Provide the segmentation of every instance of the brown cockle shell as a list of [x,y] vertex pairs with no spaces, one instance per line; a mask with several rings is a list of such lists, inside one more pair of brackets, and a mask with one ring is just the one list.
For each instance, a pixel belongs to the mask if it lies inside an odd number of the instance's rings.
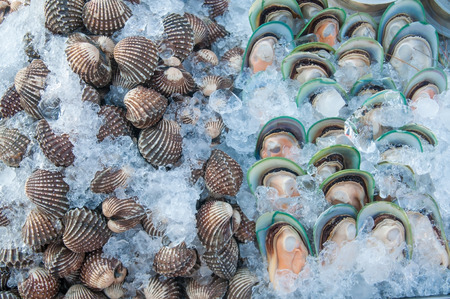
[[7,166],[14,167],[19,167],[20,162],[22,161],[23,157],[26,152],[28,145],[30,141],[27,137],[23,135],[16,129],[11,129],[4,126],[0,126],[0,158]]
[[46,269],[42,268],[34,268],[29,271],[29,277],[21,283],[18,284],[18,289],[21,297],[29,299],[45,299],[54,298],[58,292],[59,288],[59,280],[53,277]]
[[190,93],[194,90],[195,86],[195,82],[193,78],[190,73],[185,70],[174,67],[170,67],[166,69],[158,69],[152,79],[151,83],[153,88],[164,96],[169,97],[175,94],[180,94],[184,95]]
[[159,251],[155,256],[153,266],[154,271],[166,277],[187,277],[193,274],[199,267],[197,253],[195,249],[186,248],[186,244],[183,242],[178,245],[172,248],[164,246]]
[[158,59],[158,51],[155,45],[151,40],[141,36],[132,36],[123,39],[117,43],[114,49],[114,58],[119,67],[121,76],[123,76],[126,80],[137,84],[145,82],[151,78],[157,65]]
[[113,76],[112,82],[110,83],[114,86],[119,87],[126,89],[132,89],[138,86],[138,83],[133,82],[128,80],[122,76],[119,69],[117,68]]
[[208,7],[209,11],[209,16],[213,19],[217,17],[218,16],[222,15],[227,11],[229,3],[229,0],[204,0],[204,6]]
[[83,7],[85,3],[83,0],[46,0],[44,8],[45,20],[45,27],[53,33],[58,34],[68,34],[74,31],[78,28],[83,26],[82,15]]
[[144,290],[145,299],[177,299],[181,298],[181,289],[179,285],[175,279],[171,278],[165,280],[160,276],[156,276],[151,278],[147,286]]
[[114,283],[119,283],[123,282],[127,274],[127,270],[120,261],[114,258],[106,258],[102,257],[102,250],[98,250],[87,255],[86,259],[81,268],[81,274],[80,278],[84,285],[95,291],[99,291],[104,289],[108,287]]
[[239,47],[235,47],[225,52],[221,59],[222,60],[227,62],[227,65],[236,71],[240,71],[241,69],[243,58],[244,53],[244,49],[243,49]]
[[189,13],[185,13],[184,16],[192,27],[194,34],[194,45],[196,45],[204,41],[206,38],[208,34],[208,30],[204,22],[198,17],[194,15]]
[[165,166],[176,163],[181,158],[182,150],[182,137],[180,133],[181,127],[174,121],[162,119],[156,126],[144,129],[140,133],[138,143],[138,147],[141,154],[149,163],[155,166]]
[[244,267],[245,268],[239,268],[236,273],[230,281],[228,290],[227,299],[251,299],[252,295],[252,288],[258,283],[258,279],[256,275],[250,272],[249,269]]
[[11,274],[9,268],[7,267],[0,267],[0,291],[6,290],[7,288],[7,283],[9,279]]
[[10,222],[6,215],[2,212],[6,209],[4,208],[0,208],[0,226],[8,226]]
[[22,228],[22,238],[24,243],[32,247],[36,247],[44,245],[49,243],[58,237],[58,231],[50,219],[35,209],[31,211],[28,215],[26,220]]
[[114,51],[115,45],[114,41],[110,38],[106,36],[102,35],[98,35],[100,36],[92,36],[90,37],[101,50],[104,53],[111,59],[114,57]]
[[225,195],[234,196],[238,193],[243,180],[243,173],[239,164],[227,154],[220,150],[212,150],[212,153],[207,163],[205,174],[205,181],[207,189],[211,192],[213,196],[221,196]]
[[224,247],[216,251],[206,251],[203,255],[203,259],[206,263],[209,269],[211,269],[215,275],[228,280],[232,278],[236,272],[239,255],[239,248],[236,240],[232,237],[229,242],[224,245]]
[[228,282],[223,279],[218,277],[214,277],[211,283],[205,284],[201,284],[194,279],[190,279],[186,287],[187,298],[192,299],[202,299],[219,298],[223,298],[227,290],[228,286]]
[[207,251],[216,251],[221,249],[229,242],[233,235],[239,227],[241,220],[239,212],[233,209],[231,205],[224,201],[210,200],[205,203],[198,211],[196,216],[197,220],[197,231],[199,239]]
[[152,212],[151,211],[147,211],[145,216],[142,218],[141,223],[143,227],[144,231],[146,231],[149,236],[156,237],[160,237],[164,236],[165,231],[167,224],[163,223],[158,223],[156,226],[153,222],[152,216]]
[[88,288],[83,285],[79,284],[75,284],[77,285],[73,285],[70,287],[65,295],[64,299],[96,299],[105,298],[100,295],[92,291]]
[[105,218],[97,212],[86,208],[77,208],[67,212],[64,216],[63,221],[65,228],[63,235],[63,241],[65,246],[70,250],[77,253],[89,252],[101,248],[109,239],[112,233],[108,228]]
[[113,283],[113,284],[103,290],[103,292],[108,298],[113,299],[118,299],[123,298],[127,291],[123,286],[123,283]]
[[19,248],[11,248],[9,249],[0,249],[0,263],[3,264],[9,268],[21,269],[27,267],[31,264],[33,263],[33,261],[30,256],[21,249]]
[[[20,297],[14,293],[10,291],[0,291],[0,299],[20,299]],[[1,23],[1,18],[0,21]]]
[[240,207],[236,204],[232,205],[234,209],[238,211],[241,217],[241,220],[239,228],[235,233],[234,235],[239,242],[244,243],[256,241],[256,233],[255,226],[256,228],[255,222],[250,220],[243,212]]
[[201,91],[205,96],[209,96],[216,91],[220,89],[228,89],[232,87],[233,85],[232,81],[226,77],[214,75],[210,75],[203,77],[202,82]]
[[205,131],[207,135],[213,139],[218,138],[221,134],[225,127],[225,125],[223,122],[222,118],[219,116],[218,118],[214,119],[209,119],[205,124]]
[[111,231],[118,233],[124,232],[134,227],[140,223],[141,219],[145,216],[145,212],[142,206],[138,202],[137,204],[136,198],[120,199],[115,197],[111,197],[102,202],[102,211],[104,216],[108,218],[108,226]]
[[56,166],[62,166],[67,167],[73,164],[75,157],[73,153],[73,145],[69,139],[69,137],[67,134],[57,135],[53,132],[48,123],[45,119],[41,119],[38,123],[36,130],[36,139],[45,156]]
[[91,84],[98,88],[106,86],[111,80],[112,76],[112,69],[110,60],[94,41],[89,37],[81,33],[76,33],[69,38],[65,52],[72,71],[79,75],[82,80],[89,84]]
[[124,103],[127,108],[127,112],[126,117],[135,127],[143,129],[155,125],[162,117],[168,105],[168,100],[156,91],[140,86],[139,86],[129,91],[125,96]]
[[45,251],[43,261],[44,259],[45,268],[48,269],[51,274],[62,278],[72,274],[80,268],[84,261],[85,253],[76,253],[71,251],[65,247],[62,243],[57,242],[49,245]]
[[131,10],[122,0],[91,0],[84,5],[82,16],[83,22],[87,29],[94,34],[105,35],[109,36],[124,27],[126,22],[132,14]]
[[174,56],[182,61],[192,52],[194,45],[194,32],[188,20],[183,16],[173,13],[163,19],[164,33],[166,34],[168,42],[174,47]]
[[63,180],[64,176],[59,172],[54,172],[46,170],[36,170],[27,180],[25,184],[25,192],[27,196],[37,207],[40,212],[51,218],[61,218],[65,214],[69,207],[69,202],[66,195],[69,190],[69,185]]
[[225,37],[228,33],[224,27],[220,25],[208,18],[204,18],[202,19],[207,28],[208,32],[208,34],[206,38],[199,46],[201,48],[205,48],[209,47],[216,41],[221,38]]
[[202,62],[213,66],[217,66],[219,62],[217,55],[212,51],[208,49],[201,49],[195,53],[195,58],[200,62]]
[[92,192],[97,193],[110,193],[114,192],[117,188],[127,186],[127,181],[130,175],[130,170],[127,166],[117,170],[111,167],[104,169],[100,171],[97,171],[91,183],[90,187]]
[[33,117],[37,119],[44,118],[38,108],[39,101],[41,100],[41,93],[45,87],[45,82],[47,77],[50,72],[47,67],[42,60],[38,59],[34,59],[26,68],[19,70],[15,77],[14,83],[17,92],[20,96],[20,103],[24,110]]
[[99,105],[101,101],[100,94],[95,88],[89,85],[86,85],[83,90],[82,97],[81,99],[84,103],[85,101],[90,102]]
[[105,105],[100,108],[98,115],[104,117],[104,124],[100,128],[97,137],[100,142],[109,137],[115,138],[115,137],[131,135],[132,131],[132,127],[126,118],[124,109],[115,106]]
[[8,118],[23,110],[23,108],[20,103],[20,96],[17,92],[14,85],[7,89],[7,90],[0,100],[0,116],[3,118]]

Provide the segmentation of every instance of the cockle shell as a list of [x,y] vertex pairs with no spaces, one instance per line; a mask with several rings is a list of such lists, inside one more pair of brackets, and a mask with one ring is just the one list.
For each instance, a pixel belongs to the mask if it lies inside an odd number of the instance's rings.
[[214,195],[224,195],[235,196],[239,190],[243,180],[243,173],[239,164],[227,154],[220,150],[212,150],[212,153],[207,163],[205,174],[205,180],[207,189]]
[[72,274],[80,268],[84,261],[85,253],[76,253],[71,251],[61,243],[57,242],[49,245],[45,251],[43,261],[44,259],[45,268],[48,269],[51,274],[62,278]]
[[141,36],[132,36],[123,39],[117,43],[114,49],[114,57],[119,67],[121,76],[123,76],[126,80],[137,84],[145,82],[151,78],[157,65],[158,59],[157,49],[154,43],[150,40]]
[[183,69],[181,69],[174,67],[170,67],[166,69],[160,69],[156,71],[154,76],[151,82],[153,88],[165,96],[169,97],[175,94],[180,94],[184,95],[192,92],[195,86],[195,82],[191,74]]
[[23,108],[20,103],[20,96],[17,92],[14,85],[12,85],[5,93],[0,100],[0,116],[3,118],[8,118],[23,110]]
[[23,135],[16,129],[11,129],[4,126],[0,126],[0,159],[7,165],[11,167],[19,167],[19,165],[22,160],[27,148],[30,141],[27,137]]
[[114,51],[115,45],[114,41],[110,38],[106,36],[102,35],[97,35],[99,36],[92,36],[90,37],[101,50],[104,53],[111,59],[114,58]]
[[108,287],[114,283],[119,283],[123,282],[127,274],[127,270],[122,264],[119,260],[112,258],[106,258],[102,257],[102,251],[98,250],[87,255],[86,259],[81,268],[81,281],[92,290],[99,291],[104,289]]
[[14,83],[16,90],[20,96],[20,103],[24,110],[33,117],[37,119],[43,118],[42,114],[38,109],[38,105],[41,99],[41,93],[45,87],[45,82],[47,77],[50,72],[47,67],[42,60],[38,59],[34,59],[26,68],[19,70],[15,77]]
[[91,0],[85,4],[82,13],[83,23],[90,32],[101,35],[110,35],[124,27],[126,22],[132,14],[130,8],[120,0]]
[[3,212],[3,210],[6,208],[0,208],[0,226],[8,226],[10,222],[6,215]]
[[21,269],[26,267],[33,263],[33,261],[30,256],[21,249],[19,248],[11,248],[9,249],[1,249],[0,252],[0,262],[9,268],[12,268]]
[[255,226],[256,228],[255,222],[248,219],[248,218],[237,204],[233,205],[233,209],[234,209],[238,211],[241,217],[241,221],[238,229],[235,233],[234,235],[238,241],[244,243],[251,242],[256,240],[256,233]]
[[145,299],[177,299],[181,298],[181,292],[180,287],[175,279],[170,279],[163,280],[160,276],[156,276],[151,278],[147,286],[144,290]]
[[19,299],[21,298],[14,293],[9,291],[8,291],[0,291],[0,299]]
[[174,56],[182,61],[192,52],[194,45],[194,32],[188,20],[183,16],[173,13],[163,19],[164,32],[167,36],[167,40],[174,48]]
[[53,240],[58,236],[58,231],[52,221],[39,211],[35,209],[30,212],[22,228],[22,238],[24,243],[32,247],[38,247],[49,243]]
[[197,253],[195,249],[186,248],[186,244],[183,242],[178,245],[172,248],[164,246],[159,251],[155,256],[153,266],[154,271],[166,277],[179,277],[181,276],[186,277],[191,275],[199,268],[198,261]]
[[142,130],[139,136],[138,147],[141,154],[150,164],[157,166],[165,166],[176,163],[180,159],[182,152],[182,137],[180,133],[181,128],[176,122],[163,119],[155,126]]
[[142,218],[141,223],[143,227],[144,231],[146,231],[150,236],[155,237],[161,237],[164,235],[167,224],[163,223],[158,223],[156,226],[153,222],[152,216],[152,212],[151,211],[147,211],[145,216]]
[[109,137],[115,138],[115,137],[131,135],[132,128],[126,118],[124,109],[114,106],[106,105],[101,107],[100,112],[99,110],[98,115],[104,117],[104,124],[100,128],[97,137],[100,142]]
[[123,286],[123,283],[113,283],[113,284],[103,290],[103,292],[108,298],[113,299],[118,299],[123,298],[127,291]]
[[102,211],[104,216],[108,218],[108,226],[110,230],[114,232],[119,233],[126,231],[132,228],[138,224],[145,215],[145,212],[142,206],[138,204],[135,198],[123,199],[119,199],[115,197],[111,197],[102,202]]
[[81,99],[84,103],[85,101],[90,102],[99,105],[101,101],[100,94],[95,88],[89,85],[86,85],[83,90],[82,97]]
[[228,33],[223,26],[220,25],[213,21],[208,18],[203,18],[205,19],[202,19],[207,28],[208,32],[207,38],[206,38],[204,42],[199,45],[202,48],[208,47],[210,46],[216,41],[221,38],[225,37]]
[[222,56],[221,60],[226,61],[228,65],[229,66],[233,69],[237,71],[240,71],[241,69],[243,58],[244,53],[244,49],[243,49],[239,47],[236,47],[229,50]]
[[11,274],[9,268],[7,267],[0,267],[0,291],[8,289],[7,288],[7,283],[9,279]]
[[62,166],[67,167],[73,164],[75,157],[73,153],[73,145],[69,139],[69,136],[66,134],[61,135],[57,135],[53,132],[48,123],[44,118],[38,122],[36,129],[36,139],[45,156],[56,166]]
[[139,86],[129,91],[125,96],[124,103],[127,108],[127,112],[126,117],[136,128],[146,128],[155,125],[163,116],[168,104],[168,100],[156,91]]
[[68,209],[69,207],[69,202],[66,195],[69,190],[69,186],[63,179],[63,175],[59,172],[53,172],[46,170],[36,170],[27,180],[25,184],[25,193],[30,200],[35,204],[40,212],[51,218],[61,218]]
[[194,279],[190,279],[186,287],[186,294],[189,299],[202,299],[219,298],[223,298],[227,290],[228,286],[228,282],[222,278],[216,277],[210,283],[206,284],[201,284]]
[[189,13],[185,13],[184,16],[188,21],[192,28],[194,33],[194,45],[196,45],[204,41],[206,38],[208,34],[208,30],[204,22],[198,17],[194,15]]
[[213,75],[210,75],[203,77],[202,82],[201,91],[205,96],[209,96],[216,91],[220,89],[228,89],[232,87],[233,85],[232,81],[222,76]]
[[70,66],[73,72],[79,75],[82,80],[97,87],[104,87],[111,81],[112,75],[112,69],[110,60],[94,41],[90,38],[80,33],[78,33],[71,36],[68,41],[68,44],[65,51]]
[[239,255],[239,248],[236,240],[232,237],[222,248],[216,251],[206,251],[203,255],[203,259],[206,263],[209,269],[211,269],[215,275],[228,280],[232,278],[236,272]]
[[98,299],[103,298],[103,297],[97,294],[86,287],[80,284],[76,284],[76,285],[71,286],[65,295],[64,299]]
[[239,227],[241,220],[239,212],[233,209],[231,205],[223,201],[213,200],[209,200],[197,211],[197,231],[199,239],[207,251],[216,251],[222,249],[230,240]]
[[251,299],[252,295],[252,287],[258,283],[258,279],[256,275],[250,272],[248,268],[239,268],[236,273],[230,281],[228,290],[227,299]]
[[138,86],[138,83],[134,82],[128,80],[122,76],[119,69],[116,69],[115,73],[114,73],[112,81],[112,85],[126,89],[132,89]]
[[58,292],[59,288],[59,280],[53,277],[46,269],[42,268],[34,268],[29,271],[29,277],[21,283],[18,284],[18,288],[21,298],[38,299],[43,299],[54,298]]
[[212,51],[208,49],[201,49],[195,53],[195,57],[198,61],[209,64],[213,66],[217,66],[219,62],[217,55]]
[[204,4],[209,10],[209,16],[213,19],[217,17],[218,16],[222,15],[227,11],[229,3],[229,0],[204,0]]
[[58,34],[66,34],[70,33],[74,31],[78,28],[83,26],[82,15],[83,7],[85,3],[83,0],[46,0],[44,8],[45,20],[45,27],[53,33]]
[[224,129],[225,127],[225,125],[221,117],[219,116],[218,118],[214,119],[209,119],[205,124],[205,133],[214,140],[214,139],[219,137]]
[[97,193],[110,193],[114,192],[117,188],[126,186],[128,179],[130,175],[130,170],[127,166],[120,169],[116,170],[111,167],[102,170],[96,172],[95,176],[91,182],[90,188],[92,192]]
[[65,246],[70,250],[77,253],[89,252],[101,248],[108,240],[111,235],[111,231],[107,227],[107,223],[103,216],[95,211],[84,208],[78,208],[71,210],[64,215],[63,222],[65,229],[63,235],[63,241]]

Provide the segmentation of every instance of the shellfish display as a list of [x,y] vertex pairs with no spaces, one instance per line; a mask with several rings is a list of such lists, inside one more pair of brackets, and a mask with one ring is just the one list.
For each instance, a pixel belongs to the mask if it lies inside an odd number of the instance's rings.
[[0,247],[0,298],[105,298],[162,299],[371,298],[448,297],[450,293],[450,247],[446,236],[450,233],[450,163],[446,163],[450,154],[449,5],[444,0],[342,0],[171,0],[159,1],[121,0],[31,0],[0,0]]

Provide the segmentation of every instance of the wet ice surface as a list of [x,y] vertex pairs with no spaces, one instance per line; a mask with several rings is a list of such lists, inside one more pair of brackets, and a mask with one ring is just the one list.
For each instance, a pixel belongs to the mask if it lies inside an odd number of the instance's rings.
[[[155,211],[154,219],[168,224],[167,237],[175,243],[185,241],[190,246],[197,246],[201,254],[203,249],[196,238],[195,217],[197,199],[204,198],[204,185],[201,180],[195,186],[189,183],[190,167],[206,160],[210,156],[209,138],[205,136],[203,126],[182,125],[183,143],[183,164],[170,170],[153,168],[140,155],[131,137],[110,138],[98,144],[96,135],[103,120],[97,116],[99,107],[94,104],[80,102],[82,86],[77,75],[71,71],[64,53],[66,38],[52,35],[44,29],[43,0],[38,0],[7,17],[0,26],[0,35],[8,41],[0,43],[0,95],[12,84],[17,71],[27,65],[22,38],[29,31],[34,37],[34,47],[51,71],[42,98],[54,120],[48,120],[55,133],[68,133],[74,146],[75,163],[64,170],[65,180],[71,188],[68,196],[71,206],[95,208],[108,196],[94,194],[89,189],[90,183],[96,172],[106,167],[127,167],[132,170],[127,186],[116,191],[115,196],[122,198],[137,196],[143,206]],[[411,261],[398,260],[368,235],[362,234],[354,242],[345,244],[340,250],[332,243],[317,257],[309,257],[306,268],[295,281],[285,281],[294,293],[286,294],[275,293],[270,285],[265,264],[254,244],[240,244],[240,253],[249,268],[258,275],[260,282],[254,289],[254,298],[296,298],[331,297],[335,298],[390,297],[441,294],[450,292],[450,270],[429,263],[426,248],[417,250]],[[307,101],[297,108],[295,99],[299,86],[297,82],[285,81],[274,66],[250,78],[248,73],[241,74],[235,81],[235,91],[216,91],[208,100],[199,95],[200,99],[208,102],[199,122],[203,123],[216,112],[220,114],[228,129],[219,148],[225,151],[238,161],[245,173],[255,161],[253,152],[259,130],[270,119],[284,115],[298,118],[307,129],[322,117]],[[433,100],[424,97],[412,106],[416,109],[407,112],[394,110],[378,116],[380,122],[396,128],[410,121],[425,125],[435,133],[439,142],[436,147],[424,147],[424,154],[401,152],[400,157],[416,171],[417,192],[431,192],[440,206],[446,232],[450,235],[450,165],[446,162],[450,154],[450,92],[446,91]],[[18,233],[33,205],[24,195],[25,180],[37,169],[61,170],[48,161],[33,138],[36,124],[22,111],[5,124],[18,129],[32,140],[28,154],[17,169],[0,164],[0,206],[7,206],[5,213],[11,221],[10,227],[0,227],[0,248],[25,247]],[[319,214],[329,206],[318,189],[319,183],[312,178],[313,169],[307,167],[308,160],[320,149],[335,143],[334,139],[323,139],[316,145],[306,144],[297,162],[308,174],[297,179],[300,197],[290,199],[279,199],[273,189],[260,187],[253,196],[245,181],[235,200],[250,219],[256,220],[262,213],[278,208],[280,203],[299,219],[308,231],[310,239],[313,226]],[[104,247],[105,255],[119,258],[129,271],[125,286],[132,291],[142,287],[154,273],[151,267],[154,255],[164,243],[161,238],[150,238],[139,226],[122,234],[115,234]],[[206,15],[206,9],[195,0],[146,1],[139,5],[127,3],[134,13],[124,28],[112,37],[116,42],[129,35],[143,35],[155,41],[161,37],[163,30],[161,17],[170,12]],[[245,47],[251,32],[246,15],[251,4],[250,0],[231,0],[229,12],[217,20],[232,34],[213,45],[212,49],[220,58],[226,50],[237,46]],[[373,144],[362,144],[355,138],[355,143],[362,152],[361,169],[373,173],[377,184],[385,183],[379,188],[380,196],[395,196],[407,192],[406,185],[388,181],[386,177],[391,174],[374,168],[379,161],[379,149]],[[354,97],[337,114],[347,119],[367,98]],[[400,79],[390,64],[385,64],[383,73],[372,72],[375,77],[391,76],[400,87]],[[125,92],[114,89],[109,95],[110,103],[120,106]],[[204,75],[187,60],[186,66],[197,80]],[[13,285],[22,280],[23,271],[15,271],[9,284]],[[223,75],[231,71],[220,67],[211,69],[211,73]],[[347,74],[339,69],[335,79],[343,84]],[[54,97],[60,100],[60,108],[56,111],[51,109]],[[211,272],[203,266],[198,274],[206,278]],[[175,110],[169,107],[166,117],[175,119]],[[36,264],[42,259],[42,254],[35,254]],[[277,52],[285,52],[281,46]]]

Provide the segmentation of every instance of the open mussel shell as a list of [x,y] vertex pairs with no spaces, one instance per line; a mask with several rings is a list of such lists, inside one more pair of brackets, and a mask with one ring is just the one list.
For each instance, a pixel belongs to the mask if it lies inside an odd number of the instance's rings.
[[309,42],[300,45],[294,48],[291,52],[291,53],[302,52],[308,52],[316,54],[323,58],[328,58],[335,54],[335,49],[331,46],[325,43],[319,42]]
[[323,149],[317,152],[309,161],[308,165],[312,165],[317,168],[316,174],[323,178],[326,178],[336,172],[341,170],[350,169],[359,169],[360,165],[361,157],[359,151],[355,148],[351,146],[345,145],[334,145]]
[[417,21],[425,22],[426,20],[425,16],[424,9],[420,1],[414,0],[408,0],[404,1],[396,1],[389,6],[384,12],[379,22],[378,29],[377,39],[383,47],[386,53],[394,37],[402,27],[410,23]]
[[[267,176],[273,176],[272,182],[266,182],[267,187],[276,187],[281,196],[288,191],[293,191],[290,189],[295,189],[296,176],[297,177],[305,174],[304,170],[294,162],[288,159],[280,157],[268,157],[253,164],[247,173],[247,180],[250,191],[254,194],[258,186],[265,186],[264,182]],[[277,182],[276,178],[277,174],[280,174],[280,182]]]
[[403,27],[394,37],[387,51],[386,58],[398,73],[398,74],[402,74],[402,78],[406,81],[414,74],[426,68],[435,67],[438,62],[439,40],[437,32],[433,26],[426,23],[418,22],[413,22]]
[[324,42],[333,47],[340,39],[339,34],[340,27],[342,26],[346,18],[346,14],[344,10],[339,8],[334,7],[332,8],[327,8],[321,11],[314,16],[304,27],[296,37],[297,38],[301,37],[301,36],[313,33],[317,36],[319,42]]
[[49,217],[56,218],[62,218],[68,209],[69,207],[69,202],[66,195],[69,190],[69,185],[64,180],[64,176],[59,172],[54,172],[39,169],[34,172],[27,180],[25,184],[25,193],[30,200],[36,205],[38,210]]
[[109,239],[112,232],[108,229],[106,221],[102,215],[95,211],[84,208],[77,208],[72,210],[71,210],[64,215],[63,222],[65,229],[63,235],[63,241],[65,246],[73,252],[80,253],[93,251],[102,247]]
[[[411,259],[413,251],[413,238],[410,224],[407,215],[404,210],[397,205],[390,202],[382,201],[378,201],[366,205],[359,213],[357,217],[356,228],[357,226],[357,234],[359,234],[365,225],[366,221],[370,216],[375,221],[375,227],[369,229],[373,233],[377,226],[381,226],[378,238],[385,243],[395,243],[399,238],[401,233],[398,228],[388,223],[384,226],[382,226],[384,221],[393,222],[399,221],[403,225],[406,244],[407,248],[404,252],[406,258]],[[391,240],[393,236],[387,236],[390,232],[396,239]]]
[[18,129],[11,129],[4,126],[0,126],[0,160],[8,166],[13,167],[18,167],[24,156],[27,150],[30,140],[26,136],[21,134]]
[[145,299],[177,299],[181,298],[181,289],[176,279],[171,278],[167,279],[164,279],[160,276],[155,276],[150,279],[148,284],[144,291]]
[[59,233],[51,219],[46,216],[35,209],[31,211],[28,215],[26,220],[22,228],[22,238],[25,244],[29,245],[31,247],[38,247],[49,243],[53,240],[56,239]]
[[41,119],[38,123],[36,129],[36,138],[42,151],[47,158],[56,166],[62,166],[67,167],[73,164],[75,157],[73,153],[73,145],[69,139],[69,136],[66,134],[61,135],[57,135],[53,132],[48,123],[45,119]]
[[344,23],[340,29],[340,37],[342,41],[346,37],[352,38],[353,37],[366,37],[376,39],[377,37],[378,24],[370,14],[364,12],[360,12],[351,15],[347,17]]
[[[17,92],[14,85],[11,86],[11,87],[6,90],[5,94],[1,97],[0,102],[0,116],[3,118],[8,118],[13,116],[17,113],[23,110],[23,108],[20,103],[20,96]],[[240,69],[240,64],[239,67]]]
[[308,129],[306,141],[310,143],[314,143],[315,144],[318,138],[322,138],[330,136],[339,136],[344,134],[345,128],[345,120],[341,118],[333,117],[335,118],[325,118],[315,123]]
[[62,278],[69,275],[73,273],[79,269],[83,263],[85,255],[84,253],[75,253],[66,248],[62,243],[55,242],[48,246],[44,253],[44,260],[45,268],[48,269],[51,274]]
[[42,268],[32,268],[28,273],[28,278],[21,283],[18,284],[18,288],[21,298],[54,298],[58,292],[59,288],[59,280],[51,275],[46,269]]
[[119,283],[123,282],[127,274],[127,270],[120,261],[114,258],[108,258],[102,257],[103,252],[101,250],[97,250],[87,255],[86,259],[81,268],[81,272],[80,277],[82,282],[91,289],[95,291],[99,291],[104,289],[108,287],[114,283]]
[[91,0],[84,5],[82,16],[84,24],[89,31],[95,34],[111,36],[110,35],[124,27],[126,22],[132,14],[131,10],[122,0]]
[[255,156],[257,160],[269,157],[276,157],[293,158],[289,156],[290,148],[297,148],[299,151],[305,143],[306,133],[303,124],[298,120],[294,118],[286,116],[281,116],[271,120],[266,123],[259,133],[255,149]]
[[294,0],[258,0],[253,2],[253,3],[249,10],[249,21],[253,32],[260,26],[266,23],[274,21],[279,21],[284,23],[288,26],[294,31],[296,24],[296,20],[295,19],[299,20],[304,19],[299,4]]
[[330,241],[336,242],[339,246],[343,242],[353,240],[356,236],[356,219],[358,212],[352,205],[346,204],[338,204],[332,206],[320,214],[314,226],[313,232],[315,252],[318,254],[323,248],[325,242]]
[[55,34],[66,34],[70,33],[83,26],[82,13],[85,2],[82,0],[71,0],[67,1],[61,0],[46,0],[44,9],[45,17],[45,27]]
[[302,106],[305,102],[309,102],[314,107],[316,111],[326,117],[337,117],[341,108],[345,106],[348,100],[348,96],[346,92],[340,84],[333,80],[328,78],[317,78],[304,83],[300,88],[296,98],[297,106]]
[[183,242],[178,245],[173,247],[162,247],[155,256],[153,264],[153,268],[155,272],[166,277],[188,277],[192,275],[199,267],[198,261],[198,257],[197,253],[195,249],[187,248],[185,243]]
[[381,79],[376,79],[370,74],[369,74],[362,77],[355,82],[352,87],[349,93],[352,96],[361,96],[368,95],[369,97],[381,91],[389,89],[392,90],[397,90],[394,81],[389,77],[385,77]]
[[363,61],[370,64],[368,66],[374,64],[378,64],[381,72],[383,68],[384,56],[383,48],[377,41],[372,38],[366,37],[354,37],[345,42],[336,50],[335,55],[340,65],[346,61],[346,55],[350,60]]
[[450,3],[446,0],[432,0],[428,1],[422,0],[421,3],[423,4],[427,21],[436,28],[439,33],[443,36],[450,38]]
[[323,192],[327,201],[334,205],[341,203],[351,204],[355,209],[359,210],[368,203],[373,201],[375,181],[372,175],[368,172],[354,169],[347,169],[335,173],[327,178],[320,186],[320,188]]
[[178,58],[182,62],[192,51],[194,47],[194,32],[188,20],[183,16],[173,13],[166,16],[163,20],[164,32],[167,37],[168,42],[174,47],[174,56]]
[[314,78],[327,78],[331,77],[335,73],[335,69],[331,62],[327,59],[320,56],[314,53],[308,52],[296,51],[295,49],[291,53],[284,58],[282,62],[281,67],[282,74],[284,79],[290,78],[291,79],[296,80],[303,84]]
[[256,275],[251,272],[248,268],[239,268],[229,282],[229,286],[227,296],[228,299],[251,299],[252,295],[252,289],[259,281]]
[[41,59],[35,59],[25,68],[19,70],[15,77],[14,81],[16,90],[20,97],[20,103],[24,110],[33,117],[37,119],[44,118],[38,108],[38,105],[41,99],[41,92],[44,90],[45,86],[46,79],[50,71]]
[[381,152],[382,151],[384,155],[390,149],[394,149],[405,146],[409,148],[414,149],[420,152],[424,152],[423,151],[422,143],[416,134],[407,131],[399,130],[392,130],[385,133],[379,137],[376,141],[377,146],[381,148]]
[[207,189],[215,196],[235,196],[239,192],[243,179],[243,172],[238,162],[237,162],[227,154],[221,150],[216,149],[212,151],[210,158],[207,161],[204,177]]
[[140,132],[138,143],[138,148],[142,156],[151,164],[157,166],[166,166],[170,164],[174,164],[181,158],[182,150],[182,137],[180,133],[181,127],[174,121],[162,119],[156,126],[150,127],[145,129]]
[[219,298],[223,298],[227,290],[228,284],[227,280],[215,276],[210,283],[201,283],[194,279],[189,279],[186,288],[186,294],[188,299],[196,299]]
[[[256,223],[256,234],[259,249],[263,258],[268,261],[268,265],[269,277],[275,288],[277,288],[276,273],[279,270],[289,270],[297,274],[301,271],[305,263],[308,255],[315,255],[311,246],[306,232],[303,226],[292,215],[278,211],[265,213],[260,216]],[[278,256],[280,250],[283,250],[280,255],[287,255],[293,260],[288,263]]]
[[406,85],[403,92],[406,98],[413,102],[423,96],[427,96],[432,99],[437,95],[448,89],[447,88],[447,77],[446,73],[442,70],[437,67],[435,68],[428,68],[421,71],[414,75],[409,81]]
[[273,63],[275,58],[274,45],[282,39],[289,44],[293,39],[293,34],[291,29],[285,24],[281,22],[273,21],[262,25],[255,30],[249,40],[243,58],[242,70],[249,66],[253,74],[264,70]]
[[202,255],[203,259],[208,267],[214,274],[220,277],[228,280],[232,278],[236,273],[239,255],[239,248],[236,241],[233,237],[220,249],[211,251],[207,251]]
[[318,13],[324,9],[328,8],[328,1],[326,0],[296,0],[299,5],[302,12],[304,18],[308,20],[312,18]]
[[139,224],[141,220],[144,216],[145,212],[142,206],[138,204],[135,198],[121,199],[115,197],[111,197],[102,202],[102,211],[104,215],[108,218],[108,226],[111,231],[118,233],[120,233],[128,230]]
[[407,104],[405,96],[400,91],[387,89],[376,93],[367,99],[362,105],[363,106],[373,109],[385,105],[402,105],[407,106]]
[[380,17],[388,6],[396,0],[378,0],[374,1],[358,0],[346,0],[344,1],[334,2],[340,7],[342,7],[351,11],[365,12],[370,14],[375,18]]
[[410,132],[416,135],[423,144],[423,141],[435,147],[438,143],[438,141],[434,133],[428,128],[422,125],[414,123],[413,123],[402,126],[398,129],[409,132]]
[[109,137],[113,139],[120,136],[127,136],[131,135],[132,129],[131,125],[126,118],[126,113],[124,109],[114,106],[108,105],[101,106],[101,107],[98,113],[99,117],[103,117],[103,123],[98,132],[97,137],[100,142]]

